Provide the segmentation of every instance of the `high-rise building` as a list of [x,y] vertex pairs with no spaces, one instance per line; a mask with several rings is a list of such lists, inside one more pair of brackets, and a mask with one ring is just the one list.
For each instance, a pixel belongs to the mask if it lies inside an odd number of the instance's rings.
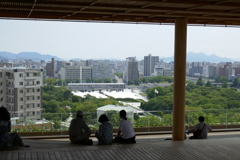
[[59,72],[61,67],[65,67],[64,66],[66,62],[64,61],[57,61],[56,66],[56,73],[58,73]]
[[159,56],[152,56],[150,53],[148,56],[144,56],[144,76],[152,76],[154,72],[154,68],[157,63],[158,61],[159,63]]
[[80,79],[82,83],[85,83],[88,78],[92,78],[92,68],[91,67],[81,66],[80,67]]
[[42,69],[34,69],[4,68],[0,68],[0,106],[2,106],[6,107],[12,116],[20,117],[19,118],[20,121],[24,121],[30,119],[38,120],[41,119],[42,111],[42,94],[43,78]]
[[54,58],[52,58],[51,62],[49,62],[47,63],[45,68],[46,70],[46,76],[49,77],[55,77],[54,63]]
[[132,62],[128,62],[128,80],[127,81],[133,80],[131,81],[133,81],[139,78],[139,77],[138,62],[134,60]]
[[110,64],[109,66],[109,63],[101,61],[93,61],[92,64],[92,79],[103,79],[107,78],[114,79],[114,74],[113,70],[114,70]]

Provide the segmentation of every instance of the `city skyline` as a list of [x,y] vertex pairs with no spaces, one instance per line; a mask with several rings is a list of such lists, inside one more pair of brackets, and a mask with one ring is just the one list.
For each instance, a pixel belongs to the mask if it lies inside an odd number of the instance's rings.
[[[50,54],[66,60],[77,58],[84,59],[118,59],[122,60],[130,56],[135,56],[139,60],[143,59],[144,56],[150,54],[161,57],[169,57],[174,55],[174,25],[154,25],[132,24],[91,23],[83,22],[30,21],[22,20],[0,20],[1,24],[0,29],[0,35],[2,35],[0,41],[0,51],[5,51],[14,53],[25,52],[38,52],[42,54]],[[240,39],[240,32],[237,31],[238,28],[208,27],[192,27],[188,27],[188,39],[187,52],[202,52],[208,55],[214,54],[221,57],[225,57],[237,60],[240,60],[240,59],[237,55],[240,49],[238,43]]]

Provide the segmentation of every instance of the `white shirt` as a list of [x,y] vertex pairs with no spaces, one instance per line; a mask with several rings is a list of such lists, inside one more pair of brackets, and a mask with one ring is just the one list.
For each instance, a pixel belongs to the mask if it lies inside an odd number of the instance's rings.
[[122,136],[123,139],[128,139],[134,137],[135,135],[134,129],[131,122],[128,120],[126,120],[122,119],[120,123],[119,130],[121,130],[123,135]]

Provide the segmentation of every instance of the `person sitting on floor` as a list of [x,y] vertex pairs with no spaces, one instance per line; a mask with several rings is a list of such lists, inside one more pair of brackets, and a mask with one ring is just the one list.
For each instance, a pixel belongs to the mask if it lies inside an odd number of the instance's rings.
[[79,144],[92,145],[92,140],[90,139],[89,138],[91,134],[91,130],[90,129],[87,125],[83,119],[84,114],[83,113],[80,109],[76,114],[76,118],[72,119],[70,125],[68,132],[69,134],[69,138],[72,143]]
[[102,123],[99,127],[99,131],[96,131],[95,135],[97,138],[99,142],[99,144],[111,144],[113,139],[113,135],[112,130],[113,132],[113,127],[111,123],[109,121],[108,117],[106,115],[102,114],[99,118],[98,122],[99,121],[101,123]]
[[195,135],[188,138],[190,139],[207,139],[208,133],[210,131],[212,131],[211,127],[206,123],[204,123],[204,118],[205,117],[201,116],[198,118],[199,122],[197,125],[195,125],[194,129],[188,131],[190,132],[187,133],[192,133]]
[[126,112],[125,110],[121,110],[119,113],[121,119],[122,119],[120,123],[119,130],[116,138],[115,139],[116,142],[125,143],[136,143],[135,138],[135,134],[134,129],[132,124],[126,117]]
[[22,140],[18,133],[15,132],[10,134],[8,132],[12,131],[11,130],[11,127],[10,114],[6,108],[4,107],[0,107],[0,148],[4,148],[8,146],[13,146],[13,145],[25,147],[30,147],[29,145],[25,145]]

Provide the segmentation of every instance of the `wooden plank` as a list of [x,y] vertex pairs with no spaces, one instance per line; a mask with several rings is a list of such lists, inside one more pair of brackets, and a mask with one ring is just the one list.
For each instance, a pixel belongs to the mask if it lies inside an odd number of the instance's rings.
[[6,153],[6,160],[11,160],[13,155],[11,154],[13,153]]
[[20,152],[18,156],[18,160],[25,160],[25,153]]
[[1,160],[5,160],[6,154],[4,153],[0,153],[0,158]]
[[67,151],[65,153],[68,159],[69,160],[74,160],[73,156],[72,156],[71,152]]
[[87,153],[88,157],[88,159],[95,160],[97,158],[93,155],[96,153],[89,151],[84,151]]
[[30,153],[28,151],[26,154],[25,152],[26,160],[31,160],[32,158]]
[[158,153],[158,148],[149,148],[149,153],[150,151],[151,155],[155,156],[157,159],[160,155],[161,156],[159,152]]
[[54,152],[55,156],[57,160],[63,160],[61,157],[60,152],[56,151],[58,152]]
[[43,153],[42,152],[38,152],[37,154],[38,160],[44,160]]
[[116,159],[111,157],[110,158],[109,154],[106,153],[108,152],[104,152],[107,150],[99,150],[99,151],[104,157],[104,159],[110,159],[108,160]]
[[[138,155],[138,159],[140,159],[141,160],[141,159],[145,160],[146,158],[144,153],[139,151],[140,150],[136,149],[134,150],[134,154]],[[143,155],[144,155],[144,156],[143,157]]]
[[100,159],[107,159],[105,155],[104,156],[103,152],[100,152],[103,150],[98,150],[96,152],[99,160]]
[[[12,159],[14,160],[18,160],[18,153],[13,153],[13,155]],[[0,158],[1,160],[1,156]]]
[[48,152],[50,159],[51,160],[57,160],[57,159],[54,152]]
[[49,155],[48,152],[43,152],[43,154],[44,160],[51,160]]
[[119,153],[120,150],[112,150],[108,151],[111,152],[116,158],[117,159],[119,160],[124,159],[124,156],[120,156],[122,155],[120,154]]
[[117,156],[114,154],[113,154],[112,150],[103,150],[109,157],[111,159],[119,159],[118,156]]
[[121,148],[120,153],[122,157],[123,155],[127,158],[125,159],[131,160],[135,160],[130,156],[132,155],[129,155],[126,151],[126,149],[122,149]]
[[79,159],[84,160],[82,159],[87,160],[83,155],[81,151],[77,151],[74,153],[76,153],[79,158]]
[[60,154],[60,155],[62,159],[63,160],[68,160],[68,158],[65,152],[63,151],[58,153]]
[[33,160],[34,160],[38,159],[37,154],[36,152],[32,152],[31,155]]
[[88,160],[89,158],[87,153],[85,152],[87,151],[81,151],[81,153],[84,158],[84,159]]
[[70,152],[74,160],[79,160],[79,158],[75,151],[72,151]]
[[141,154],[139,157],[139,154],[136,154],[135,149],[126,149],[124,150],[131,158],[132,159],[138,159],[139,160],[141,156]]
[[156,153],[152,153],[149,149],[150,148],[143,148],[145,149],[142,148],[137,149],[144,155],[144,157],[151,159],[157,159],[158,157],[159,156],[154,154]]

